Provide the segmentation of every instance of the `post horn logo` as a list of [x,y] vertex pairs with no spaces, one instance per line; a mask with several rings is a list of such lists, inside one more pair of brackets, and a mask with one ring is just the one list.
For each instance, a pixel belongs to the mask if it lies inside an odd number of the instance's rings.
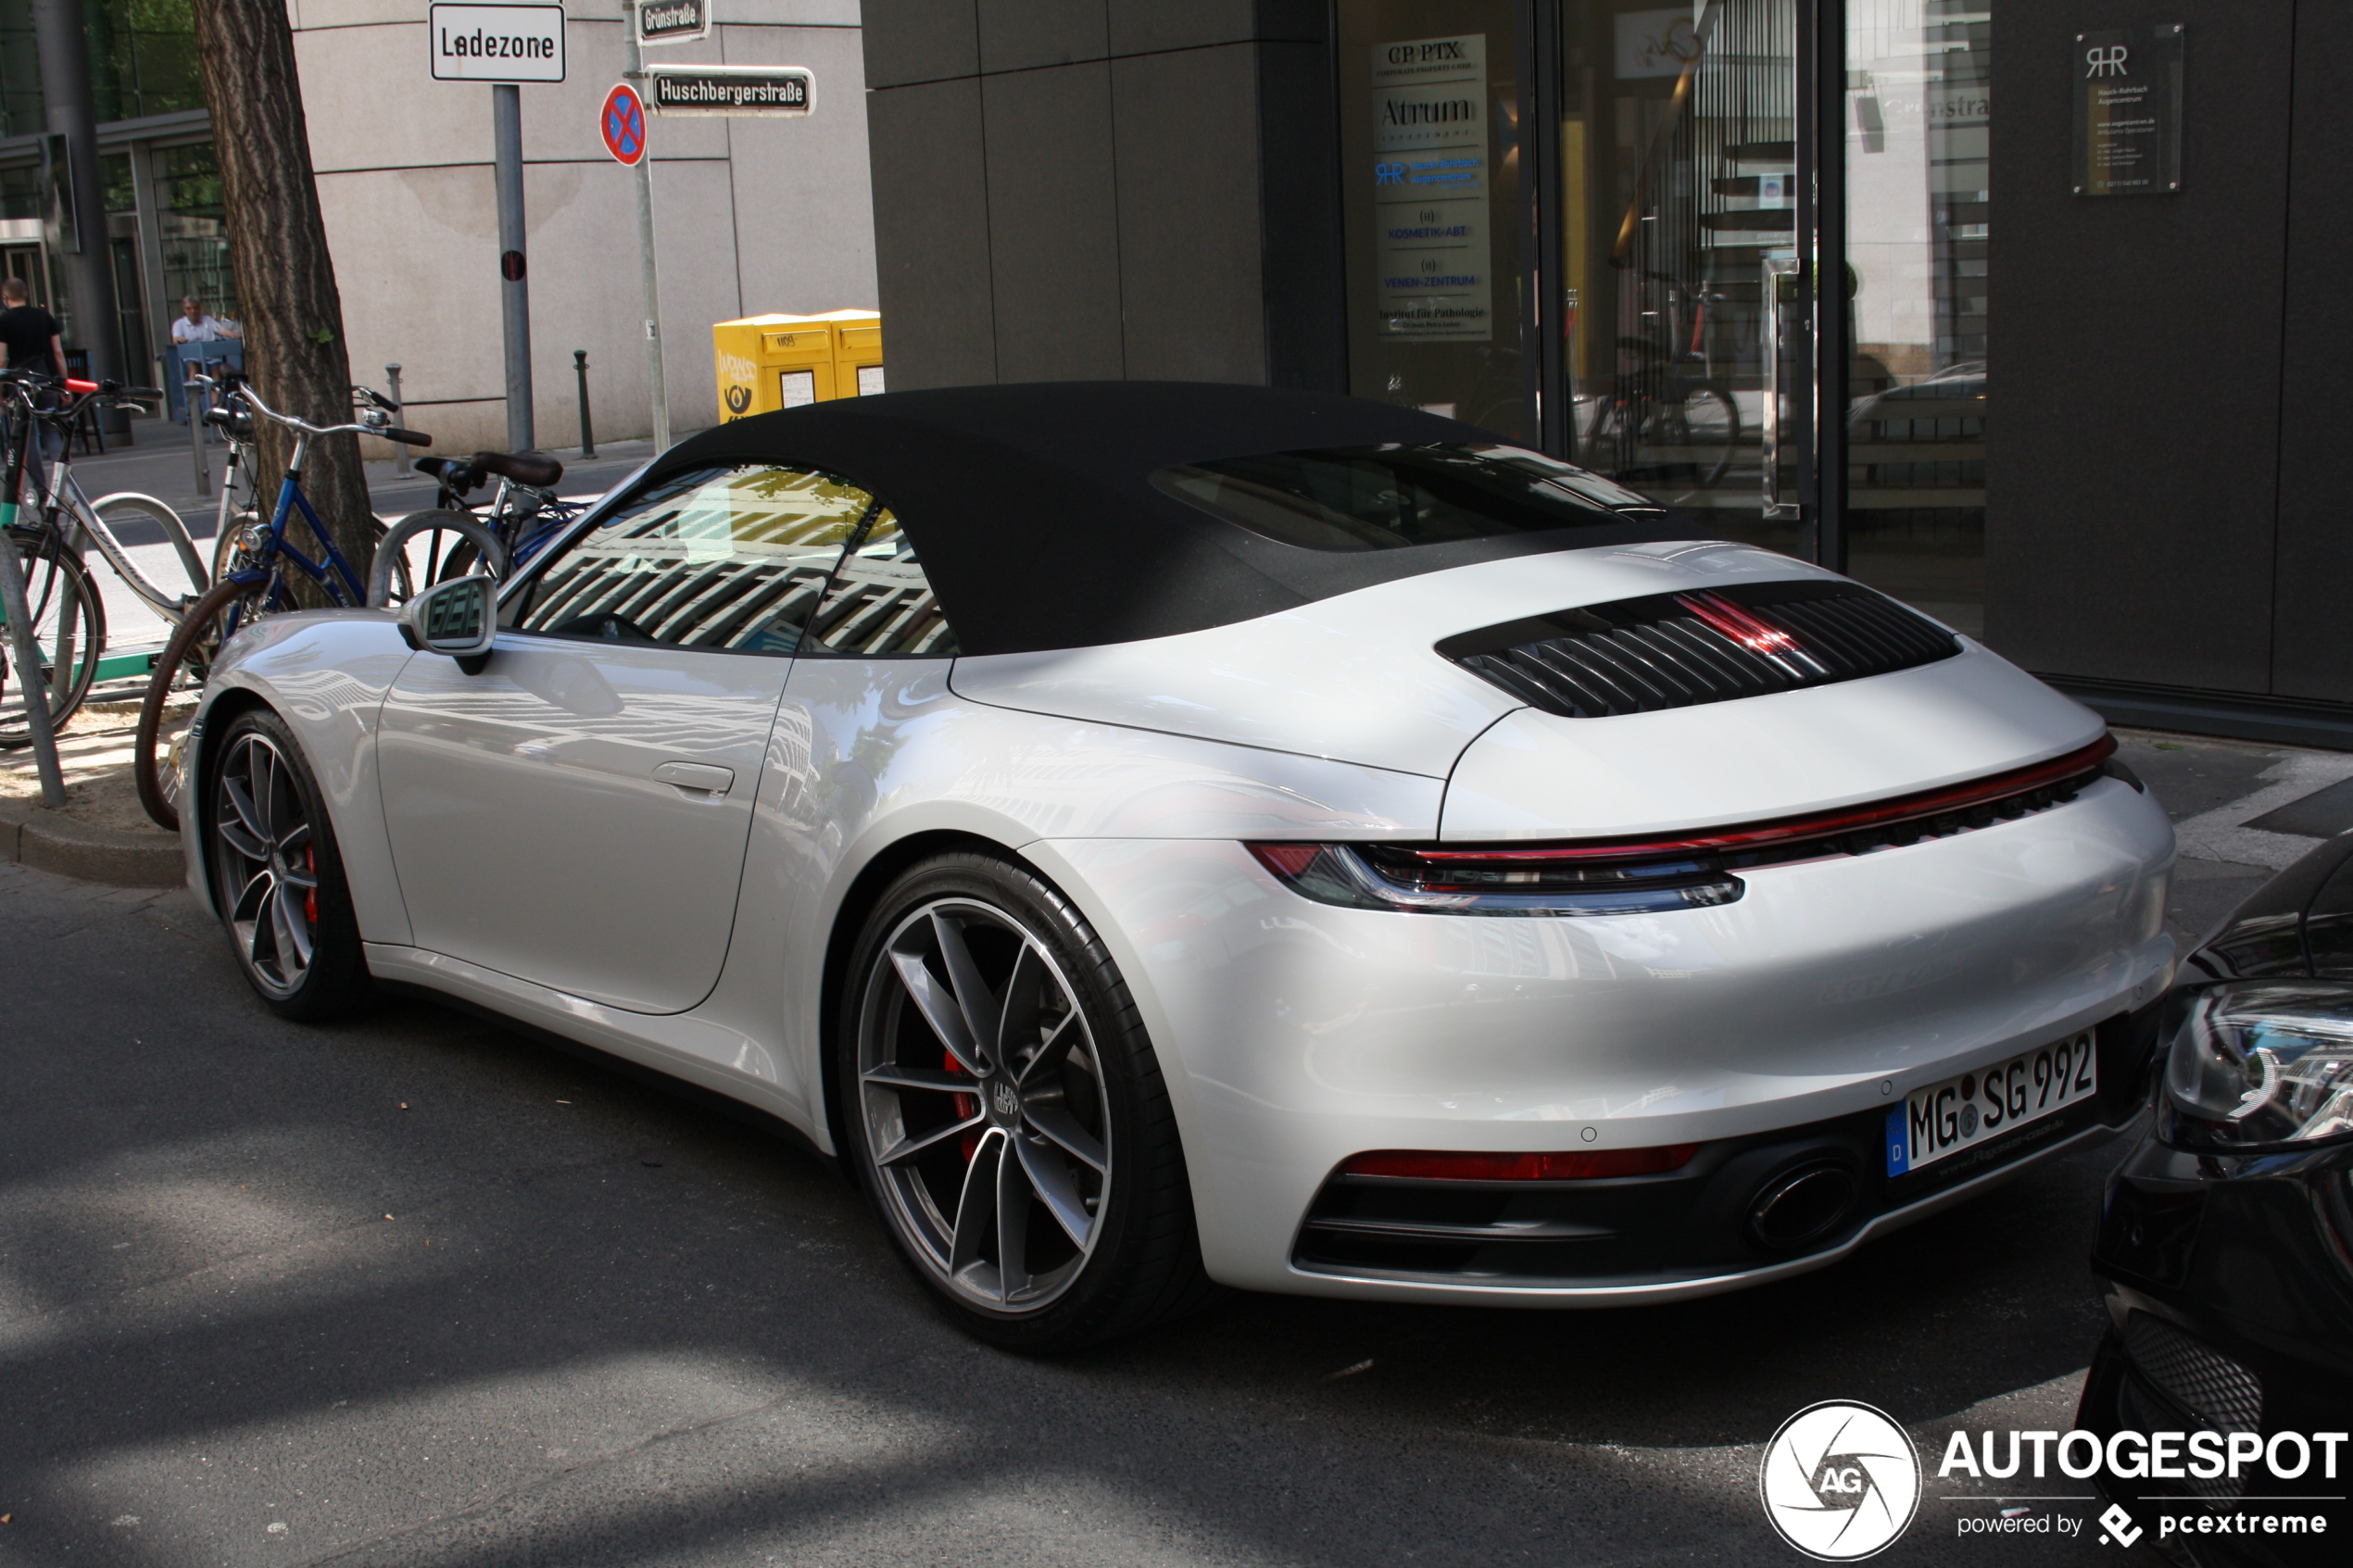
[[1789,1546],[1818,1561],[1843,1562],[1871,1557],[1899,1538],[1915,1516],[1921,1492],[1921,1468],[1914,1444],[1900,1424],[1874,1407],[1848,1401],[1823,1401],[1789,1417],[1768,1444],[1760,1466],[1760,1496],[1768,1520]]
[[749,408],[751,400],[751,389],[736,383],[726,388],[724,395],[725,404],[732,414],[740,415]]

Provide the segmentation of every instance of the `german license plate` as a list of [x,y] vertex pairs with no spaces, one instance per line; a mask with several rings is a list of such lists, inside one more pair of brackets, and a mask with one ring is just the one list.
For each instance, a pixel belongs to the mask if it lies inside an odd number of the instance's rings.
[[2086,1100],[2096,1092],[2096,1055],[2092,1033],[2087,1031],[1974,1072],[1911,1091],[1903,1105],[1891,1109],[1886,1121],[1887,1173],[1892,1177],[1914,1171]]

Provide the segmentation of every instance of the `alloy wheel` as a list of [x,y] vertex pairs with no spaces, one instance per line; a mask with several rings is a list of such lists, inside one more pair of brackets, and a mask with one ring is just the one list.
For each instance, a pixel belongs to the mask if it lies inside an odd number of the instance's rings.
[[213,816],[217,880],[226,898],[229,922],[242,959],[266,992],[283,997],[299,989],[312,964],[319,915],[316,847],[303,791],[293,766],[266,734],[249,732],[236,734],[217,775]]
[[1111,1194],[1112,1118],[1096,1041],[1072,985],[1053,954],[1010,913],[973,898],[949,897],[927,902],[901,918],[871,962],[859,1016],[858,1095],[868,1158],[888,1210],[920,1262],[962,1298],[995,1312],[1027,1313],[1044,1308],[1072,1286],[1097,1246]]

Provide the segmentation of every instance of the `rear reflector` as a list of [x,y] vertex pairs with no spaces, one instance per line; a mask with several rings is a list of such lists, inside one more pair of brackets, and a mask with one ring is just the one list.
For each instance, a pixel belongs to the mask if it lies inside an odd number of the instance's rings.
[[1340,1167],[1345,1175],[1465,1181],[1564,1181],[1657,1174],[1678,1170],[1689,1162],[1698,1146],[1689,1144],[1640,1148],[1545,1153],[1493,1153],[1400,1150],[1373,1151],[1353,1157]]

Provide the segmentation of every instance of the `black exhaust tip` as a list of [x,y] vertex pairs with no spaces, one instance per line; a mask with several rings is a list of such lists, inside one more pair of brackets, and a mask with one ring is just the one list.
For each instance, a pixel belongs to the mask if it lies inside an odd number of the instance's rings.
[[1751,1237],[1762,1247],[1776,1251],[1795,1250],[1825,1237],[1842,1226],[1856,1209],[1861,1186],[1852,1168],[1835,1160],[1815,1160],[1778,1173],[1762,1185],[1749,1206],[1747,1225]]

